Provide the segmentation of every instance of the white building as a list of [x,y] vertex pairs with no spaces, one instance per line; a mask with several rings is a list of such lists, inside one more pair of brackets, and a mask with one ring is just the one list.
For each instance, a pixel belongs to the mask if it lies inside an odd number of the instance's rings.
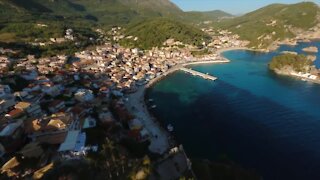
[[26,112],[31,116],[37,116],[41,114],[42,112],[41,107],[36,103],[32,103],[32,104],[28,102],[20,102],[15,105],[16,110],[17,109],[20,109]]
[[70,151],[77,152],[82,151],[85,147],[86,137],[86,133],[84,132],[81,133],[79,130],[74,130],[76,131],[69,131],[66,137],[64,142],[61,144],[58,151],[61,152],[65,152]]
[[75,94],[75,99],[76,99],[81,102],[88,102],[93,100],[94,98],[93,92],[91,90],[85,89],[79,89]]

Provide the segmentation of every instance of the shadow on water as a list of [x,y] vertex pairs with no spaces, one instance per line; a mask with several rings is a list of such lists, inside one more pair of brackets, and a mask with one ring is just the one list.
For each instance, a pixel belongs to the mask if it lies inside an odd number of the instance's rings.
[[176,92],[174,93],[152,89],[148,90],[147,97],[154,99],[158,107],[152,112],[165,123],[169,123],[173,124],[177,138],[185,147],[188,154],[193,157],[198,158],[207,158],[213,160],[217,160],[221,155],[225,154],[232,160],[248,168],[255,169],[267,179],[320,179],[320,175],[317,170],[320,165],[319,146],[320,148],[320,134],[317,132],[320,126],[316,118],[302,112],[298,112],[279,104],[264,97],[260,97],[231,85],[221,81],[217,81],[219,88],[214,88],[206,93],[199,94],[197,98],[189,103],[183,103]]

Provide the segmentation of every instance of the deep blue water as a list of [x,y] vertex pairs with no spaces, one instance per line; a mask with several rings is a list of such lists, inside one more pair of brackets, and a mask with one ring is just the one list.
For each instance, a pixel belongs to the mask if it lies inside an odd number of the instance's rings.
[[[220,78],[215,82],[202,79],[179,71],[169,76],[148,90],[147,97],[153,99],[158,108],[153,110],[156,117],[164,123],[173,125],[177,138],[184,146],[189,156],[196,158],[204,158],[215,160],[222,155],[226,155],[230,159],[246,168],[253,169],[263,176],[267,180],[289,179],[306,180],[320,180],[320,85],[302,81],[294,78],[277,75],[269,71],[267,66],[270,59],[280,51],[287,50],[299,52],[303,47],[310,46],[310,43],[302,43],[295,47],[281,46],[278,51],[270,53],[260,53],[240,50],[224,52],[224,56],[232,61],[227,64],[201,65],[190,66],[194,69],[204,73],[208,73]],[[313,42],[316,46],[320,47],[320,43]],[[319,60],[315,63],[320,66]]]

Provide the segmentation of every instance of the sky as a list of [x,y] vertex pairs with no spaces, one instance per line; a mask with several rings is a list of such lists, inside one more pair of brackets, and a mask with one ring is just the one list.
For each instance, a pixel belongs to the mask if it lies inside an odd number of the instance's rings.
[[[185,11],[189,11],[193,10],[200,11],[217,10],[222,10],[232,14],[237,15],[243,14],[257,9],[270,4],[275,3],[283,3],[288,4],[302,2],[302,0],[170,0],[177,5],[182,9]],[[320,0],[313,0],[313,2],[320,4]]]

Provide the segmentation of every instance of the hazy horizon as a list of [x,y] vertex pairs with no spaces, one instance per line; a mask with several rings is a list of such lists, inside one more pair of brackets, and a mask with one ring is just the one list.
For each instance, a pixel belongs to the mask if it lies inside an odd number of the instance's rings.
[[[305,2],[305,1],[299,0],[261,0],[257,1],[253,0],[240,0],[242,1],[234,0],[200,0],[202,1],[196,0],[170,0],[174,3],[179,6],[182,10],[187,11],[203,11],[220,10],[236,15],[240,14],[244,14],[255,10],[270,4],[277,3],[292,4],[301,2]],[[307,1],[308,2],[314,2],[318,4],[320,4],[320,0],[314,0],[312,1]]]

